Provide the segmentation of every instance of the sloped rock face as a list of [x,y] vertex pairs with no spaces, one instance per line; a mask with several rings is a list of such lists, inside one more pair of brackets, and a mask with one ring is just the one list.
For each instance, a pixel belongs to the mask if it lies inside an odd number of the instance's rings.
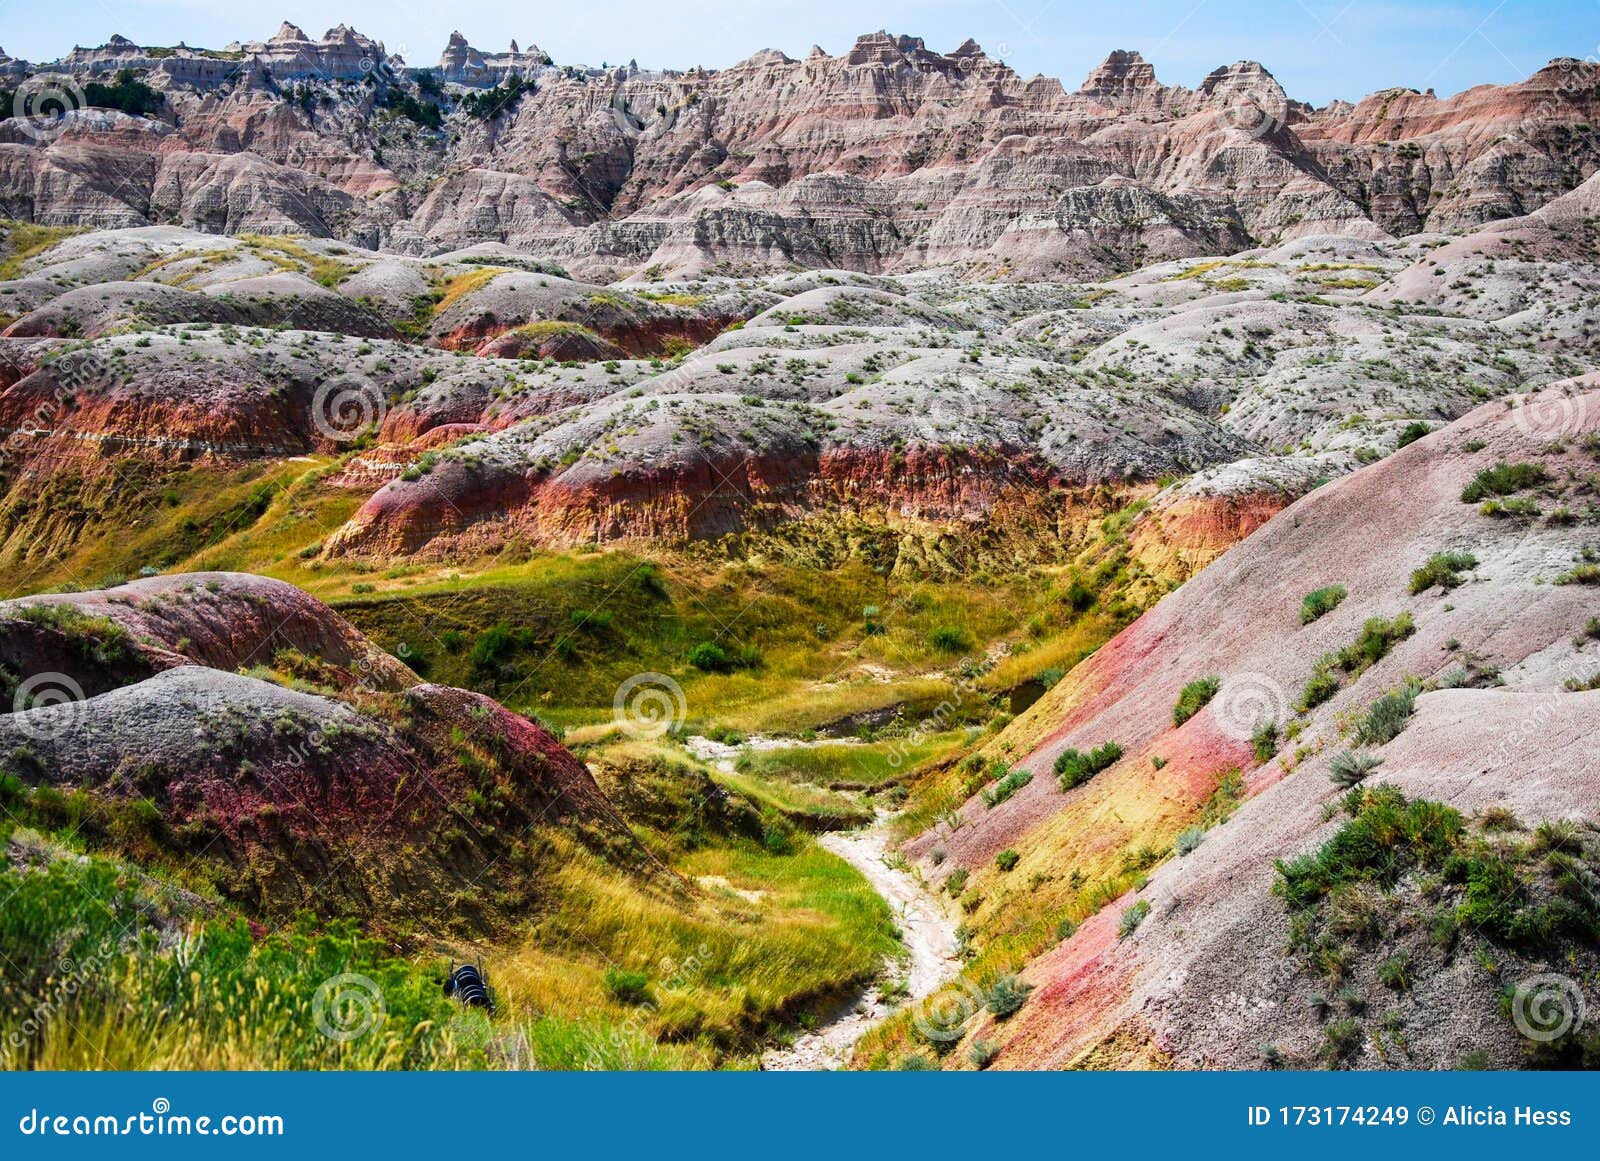
[[[25,220],[105,226],[174,221],[215,232],[302,232],[423,254],[484,240],[538,247],[586,275],[796,264],[888,272],[951,262],[991,276],[1062,277],[1333,231],[1367,237],[1462,229],[1529,212],[1572,188],[1600,167],[1600,147],[1583,128],[1600,120],[1600,65],[1562,59],[1516,85],[1479,87],[1449,98],[1395,89],[1318,109],[1293,100],[1262,65],[1242,61],[1216,69],[1194,90],[1162,84],[1137,52],[1117,49],[1073,92],[1047,77],[1022,78],[969,41],[946,55],[913,37],[871,33],[840,57],[762,52],[726,70],[557,69],[539,48],[484,54],[455,33],[435,69],[420,81],[371,39],[340,25],[316,42],[287,24],[274,38],[215,53],[184,49],[154,53],[125,41],[73,54],[56,67],[81,76],[134,66],[160,82],[167,110],[155,121],[81,112],[43,144],[0,124],[0,207]],[[439,127],[401,113],[403,98],[439,108]],[[485,88],[505,82],[525,87],[485,113]]]
[[[1314,852],[1348,821],[1329,767],[1349,749],[1377,759],[1365,782],[1451,806],[1466,818],[1468,847],[1488,817],[1486,844],[1496,845],[1491,810],[1514,814],[1517,827],[1574,820],[1572,857],[1600,858],[1592,828],[1600,798],[1584,748],[1600,723],[1592,589],[1582,582],[1593,535],[1593,446],[1600,427],[1600,381],[1589,375],[1504,404],[1490,404],[1374,466],[1314,492],[1279,514],[1069,674],[1004,734],[1036,779],[998,808],[968,802],[959,829],[942,824],[909,848],[970,869],[980,897],[989,893],[994,853],[1015,848],[1021,871],[1100,867],[1128,843],[1157,849],[1200,816],[1229,770],[1244,771],[1232,792],[1251,798],[1230,820],[1212,826],[1193,853],[1161,865],[1139,891],[1111,904],[1023,973],[1038,989],[1017,1017],[968,1030],[1000,1043],[999,1067],[1131,1066],[1258,1068],[1265,1062],[1419,1068],[1451,1067],[1478,1052],[1495,1066],[1516,1067],[1547,1046],[1525,1040],[1501,1011],[1500,986],[1565,965],[1580,979],[1592,968],[1592,943],[1570,944],[1560,924],[1537,937],[1463,931],[1462,943],[1426,939],[1427,917],[1452,916],[1462,901],[1447,873],[1443,897],[1415,896],[1415,880],[1403,876],[1390,895],[1371,889],[1372,927],[1344,928],[1324,945],[1346,965],[1331,985],[1306,944],[1305,921],[1275,888],[1279,862]],[[1538,464],[1537,481],[1518,493],[1532,511],[1508,520],[1462,496],[1479,471],[1497,464]],[[1119,741],[1124,756],[1085,785],[1062,791],[1051,772],[1057,756]],[[1387,739],[1353,729],[1380,695],[1414,681],[1415,714]],[[1393,1009],[1381,1022],[1357,1005],[1355,1040],[1339,1043],[1323,1026],[1346,1015],[1305,1001],[1338,990]],[[1365,666],[1316,662],[1369,632],[1373,617],[1391,625],[1408,618]],[[1221,682],[1213,700],[1178,727],[1171,711],[1184,684],[1209,674]],[[1458,553],[1461,575],[1440,585],[1415,581],[1412,573],[1443,551]],[[1302,596],[1333,584],[1348,594],[1328,613],[1305,624]],[[1534,906],[1548,886],[1534,867],[1514,906]],[[1501,965],[1498,982],[1472,967],[1479,945]],[[1381,962],[1407,963],[1404,986],[1378,973]],[[1268,722],[1278,728],[1263,758],[1251,741]],[[1332,689],[1309,699],[1309,677],[1332,672]],[[1149,907],[1136,931],[1121,916],[1138,901]],[[972,918],[981,939],[990,909],[979,907]],[[1347,893],[1330,906],[1361,904]]]
[[[329,608],[292,585],[264,577],[240,573],[190,573],[140,579],[110,590],[45,595],[0,602],[0,613],[12,630],[29,623],[27,610],[34,610],[47,625],[57,610],[72,610],[71,620],[102,617],[133,636],[135,645],[169,652],[190,663],[229,671],[270,664],[279,651],[293,650],[345,672],[344,684],[364,683],[378,690],[398,691],[419,681],[402,663],[377,648]],[[92,665],[83,672],[92,678]]]
[[[422,920],[446,929],[482,931],[531,907],[541,856],[539,828],[566,827],[626,865],[649,865],[585,768],[546,731],[478,694],[424,683],[318,602],[288,585],[233,573],[169,576],[109,590],[0,603],[0,665],[8,687],[0,733],[7,768],[27,782],[90,793],[113,813],[143,799],[154,808],[147,835],[167,857],[200,863],[226,895],[255,914],[280,920],[310,905],[323,914],[350,913],[402,928]],[[246,665],[297,677],[299,688],[232,671]]]

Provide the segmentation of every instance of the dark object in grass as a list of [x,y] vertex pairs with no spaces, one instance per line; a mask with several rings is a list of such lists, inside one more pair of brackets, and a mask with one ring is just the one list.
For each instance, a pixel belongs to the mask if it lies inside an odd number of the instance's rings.
[[496,1007],[494,991],[488,984],[480,965],[464,964],[456,966],[453,962],[443,986],[444,994],[457,1000],[466,1007],[481,1007],[493,1013]]

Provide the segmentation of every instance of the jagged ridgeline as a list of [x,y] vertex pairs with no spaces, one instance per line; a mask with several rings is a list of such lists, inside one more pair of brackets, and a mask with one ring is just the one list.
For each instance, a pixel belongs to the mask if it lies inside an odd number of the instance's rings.
[[1049,77],[1023,78],[970,41],[944,55],[913,37],[870,33],[839,57],[814,49],[801,61],[769,49],[722,71],[558,64],[536,46],[487,54],[454,35],[436,65],[406,61],[342,24],[316,41],[287,23],[271,39],[212,49],[140,46],[122,37],[44,65],[0,57],[0,82],[18,113],[0,128],[1,153],[6,213],[43,224],[107,227],[172,224],[221,233],[300,233],[416,255],[494,241],[532,250],[587,278],[648,270],[671,274],[790,264],[884,272],[952,264],[990,275],[1037,278],[1105,274],[1169,258],[1230,253],[1299,236],[1333,233],[1360,238],[1466,229],[1535,209],[1593,172],[1600,65],[1559,59],[1522,82],[1445,97],[1396,88],[1318,108],[1292,98],[1259,63],[1220,66],[1193,89],[1164,84],[1137,52],[1115,51],[1074,90]]
[[[1563,59],[1521,82],[1442,98],[1399,88],[1314,109],[1249,61],[1217,69],[1194,90],[1162,84],[1138,53],[1117,50],[1076,89],[1016,74],[970,41],[947,54],[879,32],[839,56],[766,51],[722,71],[559,64],[533,44],[490,54],[453,35],[437,65],[415,66],[344,25],[315,40],[288,24],[269,40],[204,49],[112,42],[43,66],[0,56],[0,924],[0,1062],[9,1067],[1592,1067],[1597,1044],[1575,1013],[1596,972],[1600,803],[1589,771],[1600,689],[1600,478],[1598,66]],[[443,986],[457,964],[483,970],[492,1006]]]

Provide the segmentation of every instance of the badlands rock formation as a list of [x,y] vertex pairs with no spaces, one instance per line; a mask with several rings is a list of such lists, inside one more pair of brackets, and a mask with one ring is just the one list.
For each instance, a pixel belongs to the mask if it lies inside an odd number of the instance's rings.
[[648,865],[586,769],[546,731],[478,694],[424,683],[318,601],[281,582],[240,574],[178,574],[95,592],[0,601],[1,749],[8,769],[28,783],[91,793],[113,811],[151,802],[157,815],[150,832],[164,858],[202,861],[221,893],[253,914],[282,918],[313,902],[381,923],[409,923],[425,916],[445,929],[481,930],[525,909],[536,825],[564,826],[626,861]]
[[[1040,893],[1070,899],[1063,867],[1096,877],[1132,849],[1160,849],[1198,820],[1202,827],[1136,891],[1111,903],[1023,972],[1036,991],[1011,1021],[975,1020],[967,1034],[999,1043],[998,1067],[1392,1067],[1521,1066],[1541,1044],[1521,1035],[1500,1006],[1520,980],[1548,971],[1592,973],[1600,900],[1589,888],[1600,853],[1593,739],[1600,726],[1600,606],[1595,599],[1596,448],[1600,448],[1600,378],[1592,375],[1480,408],[1385,460],[1299,500],[1080,665],[1001,736],[1036,778],[993,810],[977,798],[911,846],[941,880],[959,866],[972,872],[976,930],[1002,924],[1016,900],[1004,877],[1042,874]],[[1353,754],[1365,757],[1365,792],[1443,803],[1467,821],[1449,867],[1391,836],[1378,859],[1330,842],[1361,808],[1329,774]],[[1360,872],[1309,910],[1285,893],[1286,865],[1323,850]],[[1122,757],[1085,784],[1064,791],[1053,773],[1059,755],[1116,740]],[[1486,468],[1531,464],[1523,486],[1496,485],[1487,492],[1523,502],[1481,503],[1471,486]],[[1184,684],[1211,674],[1221,683],[1210,703],[1178,726],[1172,711]],[[1410,687],[1398,734],[1368,732],[1373,703]],[[1306,623],[1301,598],[1328,585],[1347,593],[1330,612]],[[1491,856],[1522,866],[1491,891],[1476,876]],[[1221,785],[1249,801],[1222,823],[1213,812]],[[1443,552],[1455,553],[1459,573],[1415,574]],[[1003,848],[1021,852],[1016,868],[1002,877],[992,862]],[[1359,639],[1366,653],[1329,662]],[[1332,675],[1333,685],[1311,694],[1317,674]]]
[[797,265],[892,273],[932,265],[1009,278],[1085,277],[1179,257],[1223,254],[1318,233],[1368,239],[1463,229],[1528,213],[1581,183],[1600,163],[1592,125],[1600,119],[1600,65],[1563,58],[1515,85],[1478,87],[1448,98],[1396,88],[1318,109],[1292,99],[1259,63],[1220,66],[1194,90],[1163,84],[1137,52],[1116,50],[1073,91],[1050,77],[1023,78],[970,41],[945,54],[912,37],[870,33],[837,58],[815,49],[800,60],[769,49],[723,71],[558,67],[537,47],[485,55],[454,34],[435,69],[409,69],[378,42],[341,25],[316,40],[286,23],[272,39],[215,50],[140,47],[121,37],[48,66],[6,65],[25,101],[56,73],[72,79],[142,78],[163,100],[149,118],[87,108],[40,127],[15,119],[0,126],[0,212],[22,220],[101,227],[172,224],[214,232],[300,232],[420,255],[488,241],[536,248],[587,277]]
[[1190,574],[1298,495],[1500,395],[1583,371],[1595,363],[1594,179],[1532,215],[1464,236],[1375,241],[1324,235],[1216,259],[1178,260],[1098,283],[977,285],[947,276],[814,273],[599,286],[571,279],[556,265],[494,245],[420,260],[311,239],[211,238],[166,226],[75,235],[18,265],[21,277],[0,287],[0,302],[17,312],[6,331],[0,410],[15,482],[5,503],[8,560],[53,553],[86,531],[45,499],[69,476],[90,492],[122,485],[109,463],[137,459],[140,472],[343,450],[359,438],[381,445],[351,462],[345,485],[377,492],[324,546],[329,555],[373,558],[494,551],[512,541],[560,547],[621,540],[680,543],[744,536],[744,550],[782,550],[782,541],[849,545],[859,521],[891,536],[896,569],[966,568],[975,533],[1013,564],[1061,559],[1090,521],[1163,489],[1134,532],[1141,557],[1175,580]]

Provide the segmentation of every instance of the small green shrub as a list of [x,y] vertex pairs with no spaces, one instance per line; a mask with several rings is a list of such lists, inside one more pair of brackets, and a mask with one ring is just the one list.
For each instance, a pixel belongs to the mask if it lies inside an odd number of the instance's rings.
[[1325,1028],[1325,1039],[1321,1054],[1324,1063],[1331,1067],[1335,1067],[1353,1054],[1360,1046],[1363,1040],[1363,1034],[1359,1021],[1354,1018],[1348,1018],[1328,1024]]
[[973,645],[972,639],[965,631],[952,626],[942,625],[937,627],[930,633],[929,641],[933,648],[943,653],[959,653],[971,649]]
[[1007,973],[996,978],[984,991],[985,1004],[990,1013],[998,1019],[1004,1019],[1012,1015],[1024,1005],[1032,987],[1013,974]]
[[1008,872],[1014,869],[1020,860],[1020,854],[1013,849],[1008,849],[1001,852],[996,856],[995,863],[999,870],[1003,872]]
[[1401,432],[1397,442],[1397,449],[1406,447],[1429,434],[1432,430],[1427,423],[1420,421],[1415,421],[1408,424]]
[[1145,900],[1139,900],[1122,911],[1119,921],[1119,928],[1118,933],[1119,939],[1126,939],[1134,933],[1150,913],[1150,903]]
[[977,1039],[968,1050],[968,1060],[979,1070],[985,1069],[997,1056],[1000,1048],[993,1042],[985,1039]]
[[1179,833],[1174,842],[1174,849],[1179,856],[1185,856],[1195,850],[1204,840],[1206,831],[1200,827],[1190,827]]
[[1383,759],[1377,754],[1348,750],[1335,757],[1330,765],[1329,777],[1334,784],[1346,789],[1356,786],[1369,774],[1382,763]]
[[1360,745],[1383,745],[1397,737],[1404,729],[1415,709],[1415,701],[1421,687],[1413,683],[1407,683],[1385,694],[1370,706],[1357,725],[1354,738]]
[[1184,686],[1172,712],[1173,726],[1181,726],[1209,703],[1220,689],[1221,679],[1213,674],[1190,682]]
[[[1480,514],[1492,518],[1532,518],[1540,515],[1540,508],[1536,502],[1523,496],[1504,499],[1496,499],[1483,502],[1479,508]],[[1552,523],[1571,523],[1570,513],[1567,518],[1557,517],[1552,512]]]
[[1279,727],[1275,720],[1261,723],[1253,732],[1251,740],[1255,759],[1261,763],[1269,761],[1277,752],[1279,744]]
[[1404,954],[1397,954],[1384,960],[1377,968],[1377,977],[1383,985],[1397,991],[1409,990],[1411,978],[1410,958]]
[[629,971],[615,967],[608,967],[604,973],[603,982],[608,995],[618,1002],[628,1004],[641,1004],[649,1001],[648,976],[643,972]]
[[691,649],[687,658],[688,664],[704,672],[729,673],[734,667],[733,658],[719,645],[713,642],[702,642]]
[[1121,745],[1113,739],[1085,753],[1072,748],[1064,752],[1055,761],[1054,768],[1063,791],[1070,790],[1085,783],[1118,760],[1124,754]]
[[1303,690],[1300,705],[1302,712],[1310,710],[1332,698],[1340,690],[1340,682],[1332,671],[1332,666],[1319,663],[1308,680]]
[[1319,619],[1335,609],[1348,595],[1347,589],[1341,585],[1329,585],[1309,592],[1303,598],[1300,613],[1301,624],[1309,624]]
[[947,878],[944,885],[944,889],[952,898],[959,897],[965,889],[969,876],[968,869],[957,867]]
[[1548,480],[1548,474],[1542,466],[1528,463],[1500,464],[1481,470],[1461,493],[1461,502],[1476,503],[1493,496],[1505,496],[1540,484]]
[[1025,769],[1019,767],[1011,769],[993,785],[982,792],[984,804],[991,809],[1007,800],[1033,780],[1033,774]]
[[1478,566],[1477,558],[1469,552],[1447,551],[1433,554],[1423,566],[1413,571],[1410,580],[1410,593],[1418,594],[1436,586],[1448,591],[1463,583],[1460,572]]

